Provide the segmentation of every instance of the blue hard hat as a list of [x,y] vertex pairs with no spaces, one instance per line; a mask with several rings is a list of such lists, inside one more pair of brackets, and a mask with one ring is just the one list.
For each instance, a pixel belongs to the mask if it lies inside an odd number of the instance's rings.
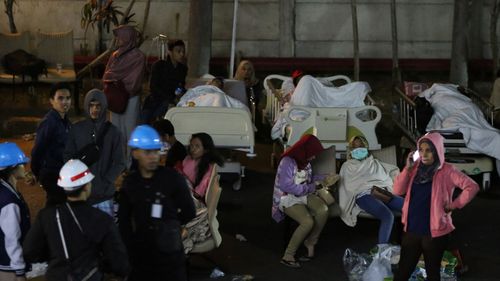
[[29,159],[15,143],[7,142],[0,144],[0,169],[2,169],[13,166],[26,163],[30,160]]
[[128,145],[133,148],[141,149],[146,150],[158,150],[162,148],[162,143],[159,135],[155,129],[148,125],[140,125],[135,128],[131,135]]

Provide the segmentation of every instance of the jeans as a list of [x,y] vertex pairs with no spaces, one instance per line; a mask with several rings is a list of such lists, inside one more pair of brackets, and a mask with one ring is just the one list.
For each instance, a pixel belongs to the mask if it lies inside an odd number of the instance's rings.
[[383,244],[388,243],[391,233],[394,221],[394,215],[392,210],[397,211],[401,211],[403,204],[403,198],[398,196],[394,196],[391,201],[386,204],[369,194],[356,199],[356,204],[362,209],[368,213],[374,216],[381,221],[379,228],[378,237],[378,243]]

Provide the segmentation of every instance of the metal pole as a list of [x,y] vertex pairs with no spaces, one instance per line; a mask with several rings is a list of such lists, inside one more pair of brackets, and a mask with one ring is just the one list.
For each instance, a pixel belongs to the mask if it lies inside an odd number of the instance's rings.
[[238,4],[238,0],[234,0],[233,22],[232,33],[231,49],[230,64],[230,70],[228,76],[228,78],[232,79],[234,75],[234,66],[235,54],[236,34],[237,18]]

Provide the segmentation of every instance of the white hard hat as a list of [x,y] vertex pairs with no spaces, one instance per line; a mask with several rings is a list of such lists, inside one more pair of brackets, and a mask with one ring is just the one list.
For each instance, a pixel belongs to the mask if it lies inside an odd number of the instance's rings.
[[75,190],[79,187],[84,185],[90,182],[94,177],[94,176],[89,169],[84,163],[79,160],[75,159],[71,159],[62,167],[59,174],[59,178],[57,184],[61,187],[66,191],[71,191]]

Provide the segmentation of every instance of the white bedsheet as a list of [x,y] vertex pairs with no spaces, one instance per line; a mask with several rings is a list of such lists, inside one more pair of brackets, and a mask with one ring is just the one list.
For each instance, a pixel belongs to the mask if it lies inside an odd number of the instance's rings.
[[491,126],[484,117],[482,112],[469,98],[457,91],[457,85],[449,84],[440,84],[436,83],[430,88],[419,94],[419,96],[424,97],[429,101],[434,110],[434,114],[426,127],[427,131],[434,130],[452,130],[461,132],[463,134],[465,143],[467,147],[475,151],[488,155],[500,160],[500,131]]
[[363,106],[366,94],[372,90],[367,82],[354,82],[343,85],[339,87],[331,86],[326,86],[319,80],[311,76],[307,75],[301,79],[293,93],[290,104],[309,107],[356,107]]
[[[363,106],[365,105],[364,101],[367,94],[372,90],[367,82],[353,82],[337,87],[327,80],[315,78],[309,75],[302,77],[299,83],[293,92],[290,102],[283,106],[283,110],[276,119],[271,131],[271,138],[274,140],[285,137],[285,131],[287,124],[284,114],[289,114],[290,119],[297,121],[302,121],[309,117],[310,113],[302,110],[296,109],[290,111],[286,110],[293,105],[311,107],[315,108],[320,107],[344,107],[351,108]],[[290,88],[290,84],[285,81],[283,86]]]
[[220,107],[239,108],[243,108],[250,114],[248,107],[238,100],[227,95],[223,91],[216,87],[211,85],[202,85],[190,89],[184,94],[180,100],[177,105],[178,107],[199,106]]

